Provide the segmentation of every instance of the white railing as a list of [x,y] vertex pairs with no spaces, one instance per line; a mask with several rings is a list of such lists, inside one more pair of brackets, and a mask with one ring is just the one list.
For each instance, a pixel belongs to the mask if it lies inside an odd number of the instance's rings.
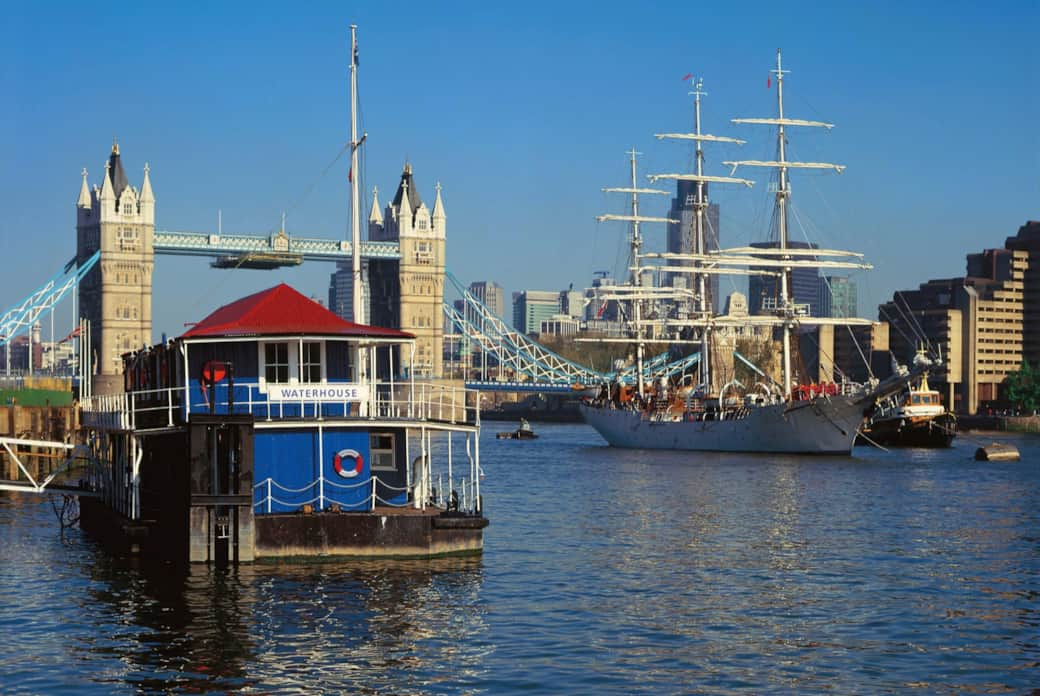
[[[285,487],[269,477],[254,485],[254,510],[260,514],[269,514],[297,512],[309,504],[315,512],[333,509],[363,512],[373,512],[378,506],[403,508],[416,506],[415,496],[424,489],[421,483],[403,486],[393,486],[375,476],[354,484],[342,484],[319,478],[300,488]],[[468,513],[477,513],[479,494],[473,482],[477,477],[465,478],[460,479],[460,490],[445,491],[439,484],[426,501],[419,501],[421,510],[430,507],[445,509],[452,509]],[[343,490],[367,489],[365,497],[349,502],[340,495],[328,492],[328,488]],[[389,500],[379,495],[380,490],[406,494],[402,503]],[[313,492],[309,499],[299,496]],[[439,476],[438,483],[443,482],[443,476]],[[286,500],[287,496],[295,499]]]
[[130,430],[148,427],[171,427],[183,421],[186,401],[189,413],[251,414],[258,420],[270,421],[285,418],[314,418],[320,420],[331,418],[407,420],[469,425],[479,425],[479,391],[429,382],[403,383],[379,382],[370,383],[367,388],[368,398],[359,401],[273,400],[258,382],[235,381],[233,399],[229,399],[229,386],[225,383],[219,384],[204,397],[199,389],[189,390],[171,387],[110,395],[89,396],[81,402],[82,422],[89,427],[107,430]]

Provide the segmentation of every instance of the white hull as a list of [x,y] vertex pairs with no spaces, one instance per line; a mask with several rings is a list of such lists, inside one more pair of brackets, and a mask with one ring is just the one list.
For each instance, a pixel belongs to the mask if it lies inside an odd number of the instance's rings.
[[726,420],[692,421],[650,420],[639,411],[582,405],[581,411],[586,421],[612,446],[627,448],[703,451],[811,454],[847,454],[851,452],[857,431],[863,420],[866,403],[840,396],[790,404],[779,404],[754,408],[745,418]]
[[653,420],[640,411],[582,404],[580,410],[585,420],[612,446],[627,448],[701,451],[806,454],[851,454],[856,435],[867,412],[877,400],[898,392],[924,368],[919,367],[904,374],[894,375],[882,382],[870,393],[850,396],[821,396],[808,401],[798,401],[751,408],[746,417],[738,419],[695,421]]

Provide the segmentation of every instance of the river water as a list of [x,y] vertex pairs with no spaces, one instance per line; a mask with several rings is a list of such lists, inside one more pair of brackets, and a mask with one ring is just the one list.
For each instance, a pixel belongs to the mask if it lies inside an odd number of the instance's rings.
[[856,449],[854,457],[810,458],[611,450],[585,425],[536,425],[541,439],[524,442],[493,439],[508,424],[488,424],[482,439],[485,508],[490,520],[483,558],[393,562],[346,562],[174,571],[111,557],[74,527],[62,535],[48,499],[0,492],[0,693],[421,693],[560,694],[831,692],[1021,692],[1040,686],[1040,438],[990,435],[1015,443],[1023,454],[1021,463],[974,462],[975,443],[960,437],[951,451]]

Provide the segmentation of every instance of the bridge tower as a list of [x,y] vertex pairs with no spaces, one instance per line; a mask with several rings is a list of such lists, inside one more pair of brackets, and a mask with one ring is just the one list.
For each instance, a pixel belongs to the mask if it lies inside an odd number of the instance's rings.
[[123,391],[121,354],[151,344],[152,314],[151,310],[153,266],[154,200],[147,163],[140,191],[129,184],[121,159],[118,144],[114,142],[107,162],[102,185],[89,188],[85,168],[77,205],[77,263],[81,264],[97,251],[101,251],[99,262],[80,283],[80,315],[91,322],[93,357],[96,371],[94,394],[115,393]]
[[439,184],[432,213],[422,201],[415,184],[411,165],[406,163],[395,195],[382,216],[377,213],[379,199],[374,195],[373,212],[369,219],[369,240],[374,241],[399,241],[400,262],[379,262],[374,259],[369,262],[370,299],[373,324],[400,329],[416,335],[415,356],[402,355],[399,362],[418,378],[438,378],[442,376],[443,342],[443,310],[446,238],[446,217]]

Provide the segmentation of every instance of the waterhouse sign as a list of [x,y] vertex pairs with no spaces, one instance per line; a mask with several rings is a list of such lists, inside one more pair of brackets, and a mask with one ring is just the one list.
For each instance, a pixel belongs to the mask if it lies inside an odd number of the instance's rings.
[[314,385],[267,385],[267,392],[269,399],[273,401],[356,402],[368,399],[368,388],[354,384],[344,383],[342,384]]

